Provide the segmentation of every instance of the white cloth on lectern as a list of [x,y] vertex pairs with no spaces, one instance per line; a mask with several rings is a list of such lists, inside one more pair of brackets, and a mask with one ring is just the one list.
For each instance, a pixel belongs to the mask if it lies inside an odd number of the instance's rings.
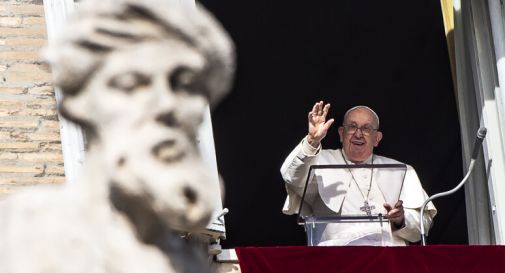
[[[387,213],[383,206],[387,199],[390,204],[396,202],[397,198],[391,199],[399,193],[392,194],[387,191],[391,189],[376,181],[383,181],[398,180],[397,176],[393,179],[383,172],[374,169],[373,170],[362,168],[348,170],[344,169],[337,170],[319,169],[315,170],[306,192],[303,215],[325,215],[332,214],[336,215],[365,214],[365,212],[360,210],[364,204],[370,183],[370,179],[372,179],[371,189],[368,197],[369,205],[376,207],[372,210],[372,214]],[[330,224],[321,227],[315,231],[316,245],[406,245],[406,241],[416,242],[420,239],[420,223],[419,211],[421,206],[428,197],[423,189],[415,171],[411,166],[408,165],[400,198],[403,202],[405,214],[405,227],[394,231],[388,223],[379,228],[377,223]],[[287,197],[283,212],[287,214],[298,213],[306,177],[310,165],[341,164],[347,164],[340,149],[334,150],[323,150],[319,147],[315,149],[303,140],[286,159],[281,169],[282,176],[286,182]],[[365,163],[371,164],[373,159],[373,164],[402,164],[401,162],[381,156],[373,155]],[[434,205],[430,202],[425,210],[425,227],[428,231],[433,217],[437,214]],[[348,160],[348,164],[353,164]]]

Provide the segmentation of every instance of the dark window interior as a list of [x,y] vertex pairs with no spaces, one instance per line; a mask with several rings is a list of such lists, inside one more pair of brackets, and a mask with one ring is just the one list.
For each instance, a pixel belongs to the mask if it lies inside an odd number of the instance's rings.
[[[459,125],[439,0],[398,1],[350,0],[310,2],[280,0],[268,1],[205,0],[201,2],[222,22],[236,44],[238,63],[233,91],[213,113],[213,124],[219,170],[225,182],[225,206],[231,210],[226,216],[227,239],[222,241],[224,247],[255,246],[305,245],[304,229],[296,224],[295,217],[282,214],[281,209],[285,199],[285,190],[279,170],[284,159],[295,145],[305,136],[307,128],[307,114],[315,101],[322,100],[332,103],[330,114],[336,121],[323,143],[323,148],[340,148],[337,130],[345,110],[355,105],[369,105],[379,114],[384,138],[376,153],[397,159],[414,167],[429,195],[450,189],[459,183],[463,175]],[[434,200],[439,212],[428,240],[429,244],[468,244],[464,193],[461,189],[456,195]]]

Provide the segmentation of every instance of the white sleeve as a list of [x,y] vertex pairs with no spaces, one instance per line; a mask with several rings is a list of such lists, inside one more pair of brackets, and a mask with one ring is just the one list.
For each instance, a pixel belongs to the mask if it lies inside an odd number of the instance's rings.
[[[397,230],[393,231],[393,236],[401,237],[403,239],[412,242],[418,242],[421,238],[420,215],[420,209],[414,209],[404,208],[405,223],[403,227]],[[432,211],[426,211],[425,210],[423,220],[426,233],[432,225],[433,215]]]
[[305,179],[311,163],[319,153],[321,149],[321,144],[316,148],[312,147],[306,140],[306,138],[304,138],[287,157],[281,167],[281,174],[283,178],[286,183],[298,187],[303,186],[304,179]]
[[[403,202],[404,209],[405,225],[400,229],[394,231],[392,235],[400,237],[408,241],[413,242],[419,241],[421,238],[420,215],[420,211],[423,204],[428,198],[428,196],[424,190],[415,170],[411,166],[407,165],[407,171],[401,195],[401,199]],[[438,212],[432,202],[429,202],[424,211],[423,222],[426,235],[427,234],[432,224],[433,219]]]
[[300,207],[301,197],[303,193],[304,183],[310,167],[321,150],[321,145],[317,148],[312,147],[307,141],[305,137],[286,158],[280,170],[285,183],[287,193],[287,197],[282,211],[286,214],[293,214],[299,212],[296,210]]

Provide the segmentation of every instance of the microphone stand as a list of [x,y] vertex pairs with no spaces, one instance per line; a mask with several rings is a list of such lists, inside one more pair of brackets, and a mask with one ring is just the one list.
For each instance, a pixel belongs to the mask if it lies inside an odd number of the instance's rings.
[[482,142],[487,132],[487,129],[483,127],[478,130],[477,137],[469,166],[468,170],[465,176],[461,182],[457,186],[451,190],[435,194],[428,198],[423,204],[421,208],[420,215],[421,236],[422,242],[422,246],[426,246],[426,239],[424,223],[424,211],[427,204],[434,199],[452,194],[462,187],[469,177],[473,169],[479,153]]

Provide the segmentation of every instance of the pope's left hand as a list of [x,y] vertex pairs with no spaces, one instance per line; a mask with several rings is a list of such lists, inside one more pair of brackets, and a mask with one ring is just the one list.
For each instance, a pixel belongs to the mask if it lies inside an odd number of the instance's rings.
[[402,227],[404,224],[404,214],[403,201],[399,200],[395,205],[393,208],[389,203],[384,203],[384,205],[383,205],[387,212],[387,215],[384,217],[388,219],[398,227]]

